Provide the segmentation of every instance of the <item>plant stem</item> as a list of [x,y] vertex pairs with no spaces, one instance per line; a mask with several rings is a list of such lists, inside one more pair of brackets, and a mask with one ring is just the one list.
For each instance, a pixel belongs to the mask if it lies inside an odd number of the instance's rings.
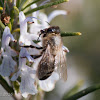
[[3,87],[8,93],[14,93],[14,92],[13,88],[9,86],[5,79],[0,75],[0,83]]
[[14,100],[18,100],[16,96],[14,95],[14,91],[12,87],[10,86],[9,85],[5,79],[0,75],[0,83],[5,90],[9,93],[10,93],[10,94]]
[[74,87],[64,94],[63,99],[64,100],[64,98],[68,98],[68,97],[73,95],[73,94],[77,93],[82,86],[83,85],[83,81],[82,80],[78,82]]
[[78,36],[83,35],[79,32],[61,32],[61,36],[63,37],[70,36]]
[[55,5],[65,2],[70,1],[68,0],[59,0],[54,2],[53,2],[40,6],[35,8],[31,10],[26,12],[25,15],[27,15],[35,11],[40,10],[45,8],[50,7],[54,5]]
[[91,86],[73,95],[67,98],[62,99],[64,100],[76,100],[90,93],[100,89],[100,84],[96,84],[96,85]]

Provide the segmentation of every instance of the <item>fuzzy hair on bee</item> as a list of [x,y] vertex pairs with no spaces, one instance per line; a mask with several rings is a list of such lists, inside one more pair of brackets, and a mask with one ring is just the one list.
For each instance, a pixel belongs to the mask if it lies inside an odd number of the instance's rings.
[[37,72],[37,76],[39,80],[44,80],[50,77],[53,72],[56,71],[59,73],[60,78],[63,78],[63,80],[67,80],[67,71],[66,56],[66,51],[63,50],[63,44],[62,39],[60,33],[60,28],[57,26],[54,26],[50,27],[40,31],[41,36],[42,40],[42,44],[43,48],[42,57],[38,65]]

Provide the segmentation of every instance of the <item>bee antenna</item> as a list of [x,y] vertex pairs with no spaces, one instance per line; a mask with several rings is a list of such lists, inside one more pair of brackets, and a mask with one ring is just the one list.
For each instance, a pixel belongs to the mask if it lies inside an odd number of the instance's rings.
[[45,21],[49,26],[50,24],[50,23],[46,21]]
[[38,38],[37,41],[39,41],[39,37],[43,34],[41,33],[40,33]]

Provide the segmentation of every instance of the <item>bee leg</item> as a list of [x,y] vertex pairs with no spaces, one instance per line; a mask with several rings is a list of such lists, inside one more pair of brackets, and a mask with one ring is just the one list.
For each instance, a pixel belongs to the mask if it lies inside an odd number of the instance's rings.
[[42,56],[43,52],[45,52],[46,49],[44,47],[39,55],[30,55],[35,59],[36,59]]
[[36,59],[42,56],[41,54],[39,55],[31,55],[32,58]]
[[42,50],[41,53],[38,55],[29,55],[34,59],[36,59],[42,56],[43,52],[47,49],[44,47],[38,47],[31,45],[24,45],[26,46],[22,46],[20,47],[31,48],[35,48],[39,50],[43,49]]
[[44,47],[39,55],[30,55],[35,59],[36,59],[42,56],[43,52],[45,52],[46,49]]
[[69,49],[65,46],[63,44],[62,48],[64,52],[69,52]]
[[24,45],[26,46],[22,46],[20,47],[31,48],[42,49],[44,48],[42,47],[38,47],[31,45]]

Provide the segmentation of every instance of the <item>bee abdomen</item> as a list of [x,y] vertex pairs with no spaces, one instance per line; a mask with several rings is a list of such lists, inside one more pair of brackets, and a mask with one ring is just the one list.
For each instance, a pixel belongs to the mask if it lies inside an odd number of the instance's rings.
[[38,77],[40,81],[41,80],[44,80],[51,76],[51,75],[53,71],[53,70],[49,72],[42,77]]
[[37,70],[37,76],[39,80],[44,80],[51,76],[51,75],[55,68],[55,55],[50,51],[52,51],[49,44],[48,45],[46,48],[45,52],[43,54],[41,61],[39,63]]
[[[54,62],[55,64],[54,57],[51,57],[52,61],[49,62],[49,60],[50,58],[48,56],[47,59],[46,58],[44,62],[43,59],[41,60],[38,66],[37,75],[39,80],[44,80],[51,76],[52,72],[54,71],[55,67]],[[49,58],[49,59],[48,59],[48,58]]]

